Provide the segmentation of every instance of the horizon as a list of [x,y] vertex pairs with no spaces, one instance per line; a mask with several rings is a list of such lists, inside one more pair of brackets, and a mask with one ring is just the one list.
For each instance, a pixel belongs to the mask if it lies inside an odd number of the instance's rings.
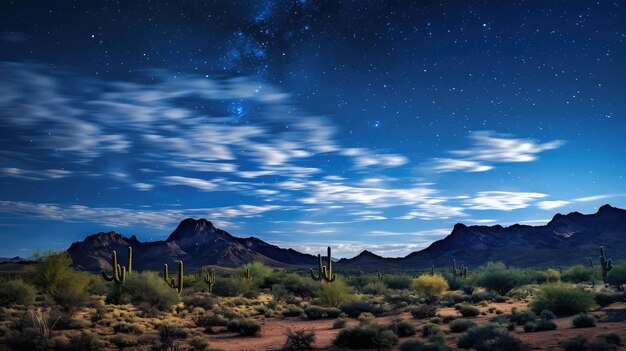
[[208,3],[46,4],[25,1],[0,5],[0,164],[0,257],[30,256],[34,250],[62,250],[94,233],[113,231],[144,241],[165,240],[183,218],[205,218],[236,237],[254,236],[272,244],[316,255],[332,245],[334,258],[350,258],[365,250],[384,257],[403,257],[449,235],[455,222],[468,225],[545,224],[557,213],[595,213],[604,203],[626,209],[625,171],[626,139],[626,80],[626,22],[619,19],[619,3],[519,4],[520,12],[499,4],[415,4],[387,2],[378,4],[250,1],[217,5]]

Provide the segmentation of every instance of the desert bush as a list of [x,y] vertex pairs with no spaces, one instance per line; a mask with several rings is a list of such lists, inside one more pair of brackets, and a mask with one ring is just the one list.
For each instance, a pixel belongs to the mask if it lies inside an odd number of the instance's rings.
[[112,325],[113,331],[116,333],[137,334],[141,334],[143,333],[143,329],[139,326],[136,324],[124,322],[123,322]]
[[227,330],[231,332],[236,332],[243,336],[252,336],[257,334],[261,329],[261,325],[256,321],[252,319],[248,319],[238,318],[240,319],[235,319],[228,322],[226,326]]
[[597,338],[606,341],[606,343],[616,345],[621,345],[622,341],[621,337],[618,334],[610,332],[612,333],[603,333],[598,335]]
[[340,305],[340,310],[350,317],[354,318],[360,315],[361,313],[368,312],[375,316],[381,315],[384,311],[382,307],[373,303],[368,300],[359,300],[346,301]]
[[410,336],[415,335],[417,331],[417,327],[409,321],[400,319],[396,319],[391,322],[389,327],[397,336],[401,338]]
[[472,348],[478,351],[493,351],[500,350],[515,351],[522,350],[522,344],[520,340],[497,327],[492,325],[484,325],[470,328],[460,336],[457,342],[457,346],[464,349],[468,349]]
[[335,345],[342,347],[347,347],[351,349],[373,349],[390,348],[398,343],[398,337],[390,329],[376,325],[369,325],[365,326],[358,326],[350,328],[346,328],[341,330],[334,341]]
[[390,289],[402,290],[406,290],[410,289],[411,285],[411,277],[406,275],[389,275],[385,277],[384,284]]
[[335,329],[341,329],[345,327],[346,325],[346,320],[342,318],[337,318],[333,323],[332,328]]
[[304,315],[304,310],[301,308],[297,306],[293,305],[288,305],[282,312],[282,314],[286,317],[299,317],[303,315]]
[[559,346],[565,351],[613,351],[618,349],[616,344],[612,344],[601,338],[597,338],[594,342],[589,342],[583,335],[578,335],[578,336],[564,340],[559,342]]
[[154,310],[163,311],[171,311],[173,305],[178,301],[178,297],[174,289],[171,289],[163,279],[153,272],[134,272],[127,277],[124,285],[112,285],[111,290],[107,296],[107,302],[116,304],[129,302],[142,309],[148,311]]
[[482,267],[476,277],[476,284],[487,289],[495,292],[501,295],[505,295],[514,288],[525,283],[522,272],[520,270],[507,268],[503,263],[498,262],[496,263],[491,262]]
[[537,282],[541,284],[544,283],[555,283],[559,281],[560,281],[561,277],[560,272],[554,269],[548,269],[542,273],[542,275],[541,280]]
[[243,279],[240,277],[222,277],[216,280],[213,287],[212,291],[216,296],[230,297],[239,296],[249,290],[249,286],[245,279]]
[[537,314],[546,309],[553,312],[557,315],[572,315],[578,313],[587,311],[594,301],[594,294],[585,290],[579,289],[563,283],[557,283],[543,285],[535,298],[530,305],[532,310]]
[[453,291],[460,290],[464,283],[463,278],[451,273],[446,271],[446,272],[441,273],[441,276],[445,279],[448,284],[449,290]]
[[343,281],[337,280],[335,282],[327,284],[321,283],[316,295],[316,303],[323,306],[330,307],[335,307],[343,302],[352,299],[352,294],[350,289]]
[[561,277],[565,281],[575,283],[584,283],[596,281],[601,279],[598,268],[594,268],[586,266],[580,264],[571,267],[565,270]]
[[305,308],[304,313],[307,317],[307,318],[311,320],[315,320],[325,318],[337,318],[340,314],[341,311],[335,308],[328,308],[317,306],[312,305]]
[[375,318],[375,317],[372,313],[366,312],[362,312],[357,318],[357,319],[361,325],[363,325],[370,324]]
[[401,344],[399,350],[402,351],[450,351],[450,349],[444,342],[440,342],[428,343],[426,344],[416,339],[411,339]]
[[319,288],[319,283],[314,281],[309,278],[308,279],[297,274],[293,273],[288,273],[285,277],[282,284],[286,289],[294,295],[303,298],[310,298],[315,297]]
[[288,330],[286,335],[287,339],[284,346],[284,349],[289,350],[294,350],[311,349],[316,337],[314,330],[303,330],[294,331]]
[[551,311],[549,310],[543,310],[540,314],[540,318],[543,320],[552,320],[556,319],[556,315]]
[[411,309],[410,308],[410,312],[414,318],[419,319],[434,317],[436,315],[437,307],[436,305],[427,304],[423,304]]
[[460,305],[458,310],[460,314],[464,317],[474,317],[479,315],[481,311],[477,308],[473,306],[465,305]]
[[360,289],[363,293],[373,295],[383,295],[386,289],[386,285],[381,281],[377,281],[373,282],[370,282]]
[[534,322],[536,321],[532,321],[526,322],[523,326],[523,328],[525,332],[537,332],[551,330],[555,330],[557,327],[556,323],[552,320],[545,320],[541,319],[541,320]]
[[470,320],[461,318],[455,320],[450,323],[450,331],[457,333],[465,332],[468,329],[475,326],[477,324]]
[[596,318],[593,316],[586,313],[580,313],[573,317],[572,322],[573,327],[578,328],[583,328],[592,327],[596,326]]
[[607,281],[608,283],[614,285],[618,286],[624,284],[626,284],[626,262],[623,262],[623,263],[612,266],[614,267],[608,272]]
[[28,284],[21,280],[16,280],[14,281],[3,282],[0,285],[0,306],[23,305],[32,305],[35,301],[35,297],[36,293],[35,289],[32,285]]
[[417,293],[428,297],[437,296],[446,291],[449,287],[448,283],[442,276],[438,275],[430,276],[432,275],[422,275],[412,280],[411,287]]
[[528,309],[526,309],[521,311],[515,310],[513,310],[511,315],[509,316],[508,317],[511,322],[516,324],[519,325],[523,325],[529,322],[534,322],[536,319],[536,314],[532,311]]
[[93,333],[87,332],[82,332],[76,335],[70,336],[69,341],[67,346],[63,347],[63,350],[72,351],[99,351],[104,349],[102,343],[99,339],[98,335]]
[[442,332],[441,328],[436,324],[431,323],[427,323],[422,327],[421,332],[422,336],[427,337],[435,335]]
[[185,296],[182,300],[190,312],[194,308],[199,307],[205,310],[211,310],[217,303],[217,299],[212,295],[208,293],[195,293],[189,296]]
[[595,295],[595,301],[598,305],[603,306],[603,307],[619,301],[624,300],[625,295],[622,293],[599,292],[598,292]]

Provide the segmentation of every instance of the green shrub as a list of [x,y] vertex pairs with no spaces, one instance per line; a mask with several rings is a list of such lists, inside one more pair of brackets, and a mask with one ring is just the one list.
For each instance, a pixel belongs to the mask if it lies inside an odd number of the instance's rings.
[[390,324],[390,328],[397,336],[401,338],[411,336],[416,334],[417,330],[416,326],[410,322],[406,320],[396,319]]
[[618,286],[624,284],[626,284],[626,262],[616,265],[614,265],[612,269],[608,272],[607,280],[609,284],[615,285]]
[[532,311],[528,309],[522,311],[514,310],[513,310],[511,315],[509,316],[509,320],[513,323],[517,324],[518,325],[523,325],[527,323],[528,322],[534,322],[536,319],[536,314]]
[[594,294],[585,290],[579,289],[563,283],[558,283],[554,284],[547,284],[541,287],[536,297],[531,304],[531,308],[535,313],[539,313],[544,310],[549,310],[553,312],[557,315],[572,315],[578,313],[587,311],[594,302]]
[[460,314],[464,317],[474,317],[479,315],[481,311],[477,308],[473,306],[465,305],[461,305],[458,310]]
[[249,290],[249,285],[247,281],[241,277],[220,277],[220,279],[216,279],[212,291],[216,296],[232,297],[241,295]]
[[422,336],[427,337],[435,335],[442,332],[441,328],[438,325],[430,323],[427,323],[422,327],[421,332]]
[[489,262],[486,266],[482,267],[476,278],[476,284],[501,295],[505,295],[514,288],[523,284],[521,270],[513,269],[508,269],[504,264],[499,262],[497,263]]
[[390,348],[398,343],[398,338],[390,329],[376,325],[369,325],[365,326],[356,326],[356,327],[341,329],[334,342],[336,346],[347,347],[351,349],[373,349]]
[[617,345],[609,343],[605,340],[601,338],[597,338],[595,341],[590,343],[584,336],[580,335],[569,339],[563,340],[558,343],[564,351],[612,351],[617,350]]
[[375,318],[375,317],[372,313],[366,312],[362,312],[357,318],[357,319],[361,325],[363,325],[370,324]]
[[399,350],[402,351],[450,351],[450,348],[443,342],[437,342],[425,344],[420,341],[416,339],[410,339],[401,344]]
[[240,319],[235,319],[228,322],[226,326],[227,330],[231,332],[235,332],[243,336],[253,336],[257,334],[261,329],[261,325],[256,321],[252,319],[248,319],[238,318]]
[[556,323],[552,320],[546,320],[542,319],[536,322],[530,321],[525,323],[523,327],[524,331],[529,332],[537,332],[557,329],[557,327]]
[[113,284],[106,300],[111,303],[131,303],[140,308],[149,311],[153,310],[164,311],[171,311],[173,305],[179,300],[175,290],[170,288],[165,281],[154,272],[134,272],[127,277],[125,283],[122,285]]
[[287,350],[294,350],[313,349],[312,345],[316,339],[314,330],[306,330],[301,330],[295,331],[287,330],[287,339],[283,349]]
[[375,295],[383,295],[386,289],[386,285],[381,281],[377,281],[366,284],[363,288],[362,286],[361,290],[362,292],[366,294]]
[[598,305],[603,306],[603,307],[622,300],[624,299],[624,294],[622,293],[599,292],[595,294],[595,301]]
[[460,336],[457,342],[457,346],[461,348],[468,349],[472,348],[478,351],[494,351],[498,350],[517,351],[522,350],[523,346],[520,340],[497,327],[492,325],[484,325],[470,328]]
[[99,339],[98,335],[94,333],[84,332],[79,333],[81,334],[70,336],[69,341],[67,346],[63,347],[63,350],[72,351],[99,351],[105,349]]
[[422,275],[412,280],[411,287],[416,293],[429,297],[437,296],[449,289],[448,282],[442,276],[438,275],[430,276],[432,275]]
[[303,315],[304,315],[304,310],[301,308],[297,306],[293,305],[288,305],[282,312],[282,314],[286,317],[299,317]]
[[621,338],[618,334],[614,333],[610,332],[612,333],[603,333],[598,335],[597,338],[600,339],[604,340],[606,343],[616,345],[621,345],[622,342]]
[[424,304],[417,307],[410,309],[410,312],[414,318],[419,319],[434,317],[436,315],[437,307],[436,305]]
[[346,325],[346,320],[342,318],[337,318],[333,323],[332,328],[335,329],[341,329],[345,327]]
[[369,312],[375,316],[379,316],[384,312],[383,308],[378,305],[376,305],[370,301],[366,300],[353,300],[345,302],[340,305],[340,310],[350,317],[354,318],[365,312]]
[[574,283],[584,283],[596,281],[601,279],[600,273],[598,268],[594,268],[586,266],[580,264],[571,267],[566,270],[561,276],[562,280]]
[[121,322],[121,323],[114,324],[112,327],[114,332],[116,333],[137,334],[141,334],[143,333],[143,329],[137,325],[135,324],[125,322]]
[[583,328],[592,327],[596,326],[596,318],[586,313],[580,313],[573,317],[572,321],[572,325],[576,328]]
[[476,323],[470,320],[461,318],[455,320],[450,323],[450,331],[455,333],[459,333],[464,332],[468,329],[476,326]]
[[349,287],[343,282],[337,279],[335,282],[327,284],[321,283],[316,296],[317,297],[316,302],[320,305],[328,307],[335,307],[339,305],[343,302],[352,299],[352,294]]
[[388,275],[390,276],[385,276],[384,283],[389,289],[406,290],[410,289],[411,285],[411,278],[410,276],[402,275]]
[[543,310],[540,315],[540,318],[547,321],[556,319],[556,316],[552,311],[548,310]]
[[541,284],[544,283],[555,283],[559,281],[560,281],[561,277],[560,272],[554,269],[548,269],[542,273],[542,275],[541,280],[537,282]]
[[35,288],[31,285],[26,283],[21,280],[16,280],[14,281],[2,282],[0,285],[0,306],[23,305],[32,305],[35,301],[35,297],[36,293]]
[[327,308],[319,306],[313,306],[309,306],[304,309],[304,313],[307,317],[307,318],[311,320],[315,320],[325,318],[336,318],[339,316],[341,311],[335,308]]

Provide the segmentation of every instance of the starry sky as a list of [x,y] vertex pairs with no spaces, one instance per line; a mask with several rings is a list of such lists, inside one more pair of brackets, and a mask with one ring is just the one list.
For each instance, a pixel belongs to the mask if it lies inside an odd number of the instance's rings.
[[453,224],[545,224],[556,212],[594,212],[604,203],[626,208],[626,5],[618,1],[267,1],[19,1],[0,3],[0,227],[0,256],[27,256],[35,249],[61,250],[92,233],[112,230],[144,240],[164,240],[182,219],[205,217],[235,236],[255,236],[274,244],[316,254],[331,244],[337,257],[350,257],[365,249],[390,257],[403,256],[449,234]]

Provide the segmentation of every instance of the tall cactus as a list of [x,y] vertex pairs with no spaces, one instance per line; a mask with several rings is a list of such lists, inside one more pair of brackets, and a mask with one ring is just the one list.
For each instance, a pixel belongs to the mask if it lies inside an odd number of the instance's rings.
[[589,263],[591,268],[595,267],[594,266],[593,261],[591,257],[587,258],[589,259]]
[[177,280],[173,278],[169,279],[168,265],[164,264],[163,278],[168,284],[171,288],[176,289],[178,296],[182,293],[184,281],[184,272],[183,261],[178,261],[178,271]]
[[132,247],[128,246],[128,271],[125,266],[118,264],[117,254],[115,250],[112,251],[112,260],[113,276],[108,276],[103,269],[101,273],[103,277],[106,281],[113,281],[117,284],[124,284],[125,279],[127,274],[131,274],[132,270]]
[[433,264],[431,267],[431,276],[434,276],[435,274],[435,268]]
[[602,277],[605,284],[607,283],[607,275],[608,273],[613,267],[611,260],[612,259],[606,259],[605,257],[605,253],[604,248],[602,245],[600,248],[600,261]]
[[452,274],[455,275],[459,272],[458,271],[456,267],[456,261],[453,257],[452,262]]
[[380,272],[377,272],[377,276],[380,281],[383,281],[384,279],[384,274]]
[[467,277],[469,271],[468,268],[461,264],[460,269],[457,269],[456,265],[456,261],[454,258],[452,261],[452,274],[461,277]]
[[209,292],[212,292],[212,289],[214,284],[216,280],[215,270],[213,269],[211,269],[211,271],[206,273],[204,277],[205,284],[206,283],[209,287]]
[[252,278],[252,273],[251,275],[249,267],[246,267],[244,271],[244,279],[247,280],[251,280]]
[[328,254],[328,266],[323,265],[321,254],[318,254],[318,277],[314,273],[312,268],[310,271],[311,276],[314,280],[321,281],[334,282],[337,276],[333,272],[332,268],[331,249],[329,246],[327,250]]

